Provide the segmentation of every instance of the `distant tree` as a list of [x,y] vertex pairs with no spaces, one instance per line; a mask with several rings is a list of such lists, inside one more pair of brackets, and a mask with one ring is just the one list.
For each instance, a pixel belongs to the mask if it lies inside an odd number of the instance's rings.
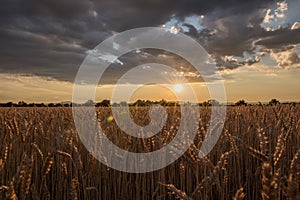
[[120,106],[128,106],[128,103],[125,101],[121,101],[120,104]]
[[91,100],[87,100],[84,104],[84,106],[95,106],[95,105],[94,101],[90,99]]
[[19,101],[18,103],[18,107],[26,107],[27,105],[28,104],[23,101]]
[[109,107],[110,105],[110,100],[104,100],[106,99],[103,100],[99,103],[96,104],[97,107]]
[[205,102],[199,104],[199,105],[204,106],[219,106],[220,104],[217,100],[213,99],[207,101],[203,101]]
[[5,106],[8,107],[13,107],[13,102],[7,102]]
[[154,104],[154,102],[149,100],[147,100],[145,101],[146,105],[150,105]]
[[145,101],[140,99],[139,99],[133,103],[132,106],[146,106],[147,105]]
[[240,100],[234,104],[237,106],[247,106],[247,102],[246,104],[245,100]]
[[167,102],[167,106],[171,107],[178,106],[179,106],[179,103],[177,102]]
[[168,102],[164,99],[163,99],[159,101],[159,104],[163,106],[166,106]]
[[296,102],[291,102],[291,105],[295,107],[297,104]]
[[54,103],[50,103],[46,106],[51,107],[55,107]]
[[213,99],[209,100],[208,101],[209,105],[212,106],[217,106],[221,104],[217,101],[218,100]]
[[112,104],[112,107],[117,107],[121,105],[115,102]]
[[38,107],[45,107],[47,106],[43,103],[36,103],[35,106]]
[[210,106],[209,102],[207,101],[205,101],[200,105],[205,106]]
[[271,99],[268,104],[269,105],[275,105],[280,104],[280,101],[276,99]]

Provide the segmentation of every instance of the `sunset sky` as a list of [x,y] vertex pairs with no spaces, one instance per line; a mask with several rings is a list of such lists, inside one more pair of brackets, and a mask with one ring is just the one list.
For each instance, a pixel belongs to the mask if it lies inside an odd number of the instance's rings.
[[[17,101],[36,102],[60,102],[72,100],[73,83],[77,72],[84,59],[97,45],[110,36],[130,29],[142,27],[161,27],[175,34],[181,32],[193,38],[202,45],[218,68],[223,78],[228,101],[233,102],[243,99],[249,102],[267,101],[274,98],[284,101],[300,101],[300,0],[279,1],[257,0],[213,0],[209,1],[189,0],[108,0],[92,0],[88,1],[78,0],[3,0],[0,9],[0,102]],[[174,94],[179,93],[183,94],[188,98],[184,85],[179,81],[181,76],[190,81],[199,101],[210,99],[206,86],[190,64],[183,59],[171,53],[159,50],[149,49],[140,49],[115,59],[101,80],[97,89],[96,101],[103,99],[110,99],[114,87],[119,78],[127,71],[137,65],[144,63],[162,63],[171,67],[178,71],[173,77],[172,81],[168,83],[173,90],[166,89],[163,84],[159,86],[148,84],[141,88],[132,96],[132,100],[141,99],[159,100],[163,98],[169,100],[176,100]],[[146,65],[140,76],[133,77],[134,81],[141,82],[148,76],[152,76],[156,72]],[[135,83],[129,82],[123,85],[124,91]]]

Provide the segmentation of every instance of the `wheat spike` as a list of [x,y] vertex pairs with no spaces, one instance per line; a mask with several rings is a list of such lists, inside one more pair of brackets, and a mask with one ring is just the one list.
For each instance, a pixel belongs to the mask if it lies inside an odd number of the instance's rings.
[[48,153],[48,154],[44,162],[42,169],[42,176],[44,177],[50,172],[52,165],[54,161],[54,158],[52,153]]
[[246,144],[240,139],[236,137],[233,137],[236,139],[247,148],[248,152],[253,156],[257,158],[263,162],[268,162],[269,159],[268,158],[264,153],[251,147]]
[[14,185],[13,181],[11,181],[8,189],[5,194],[5,195],[7,199],[8,200],[18,200],[18,198],[15,192]]
[[233,200],[243,200],[245,197],[245,193],[243,192],[244,188],[242,187],[238,189],[235,194],[233,198]]
[[260,142],[260,148],[261,152],[265,155],[268,155],[268,145],[269,141],[267,136],[264,130],[263,132],[263,129],[258,129],[258,134]]
[[234,138],[229,132],[228,130],[225,130],[225,134],[230,144],[232,151],[237,154],[238,152],[238,148],[236,144],[236,142]]
[[294,179],[296,176],[297,178],[297,165],[299,165],[300,157],[300,149],[298,149],[298,150],[295,154],[292,160],[290,165],[290,169],[289,178]]
[[42,152],[38,146],[36,145],[38,144],[32,143],[31,142],[31,146],[34,147],[34,148],[39,156],[40,156],[43,161],[44,156]]
[[273,159],[274,167],[276,167],[285,149],[284,138],[284,130],[282,130],[277,139],[277,141],[274,154],[273,155]]
[[298,150],[295,154],[291,162],[290,166],[290,170],[288,180],[288,185],[286,189],[287,191],[288,198],[292,200],[300,200],[300,193],[298,187],[297,172],[298,172],[297,167],[298,164],[299,166],[300,156],[300,149],[298,149]]
[[194,200],[190,197],[184,192],[176,188],[174,185],[170,184],[158,183],[161,185],[165,186],[171,193],[172,194],[176,196],[176,198],[178,198],[182,200]]
[[0,159],[0,173],[2,169],[3,169],[7,159],[9,150],[9,148],[6,144],[4,152],[3,159]]
[[195,164],[196,163],[200,161],[200,159],[198,155],[199,151],[194,143],[192,143],[189,148],[187,152],[188,158],[191,162]]
[[21,199],[26,199],[27,196],[30,190],[30,186],[32,174],[33,166],[33,160],[34,162],[32,155],[30,159],[27,155],[26,153],[23,160],[21,166],[19,175],[18,180],[20,183],[20,195]]
[[70,196],[71,194],[71,199],[76,200],[78,200],[78,191],[79,183],[77,179],[75,178],[73,178],[71,182],[71,192]]
[[271,164],[267,162],[264,162],[262,166],[262,188],[261,192],[262,198],[264,200],[270,200],[277,199],[278,197],[278,184],[276,178],[273,174],[273,170]]

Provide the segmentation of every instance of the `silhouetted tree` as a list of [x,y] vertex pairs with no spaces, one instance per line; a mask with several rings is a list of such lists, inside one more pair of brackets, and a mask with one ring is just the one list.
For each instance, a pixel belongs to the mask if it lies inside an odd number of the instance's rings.
[[210,105],[216,106],[221,104],[216,100],[214,99],[210,100],[208,100],[209,104]]
[[54,103],[50,103],[46,106],[51,107],[55,107]]
[[247,102],[246,104],[245,100],[240,100],[234,104],[237,106],[247,106]]
[[140,99],[139,99],[133,103],[132,106],[146,106],[147,105],[145,101]]
[[86,100],[88,101],[84,103],[84,106],[95,106],[95,105],[94,101],[90,99],[91,100]]
[[6,107],[12,107],[13,106],[13,102],[7,102],[6,105]]
[[19,101],[18,103],[18,107],[26,107],[27,105],[28,104],[23,101]]
[[275,99],[273,99],[269,101],[268,105],[275,105],[280,104],[279,100]]
[[115,102],[112,104],[112,107],[117,107],[121,105]]
[[202,106],[210,106],[209,102],[208,101],[204,101],[202,104]]
[[97,107],[100,107],[98,106],[103,107],[109,107],[110,105],[110,100],[102,100],[101,102],[96,104]]
[[167,102],[167,106],[171,107],[175,106],[179,106],[179,103],[177,102]]
[[166,106],[167,105],[167,101],[165,99],[161,99],[163,100],[160,100],[159,104],[163,106]]
[[120,106],[127,106],[129,104],[125,101],[121,101],[120,104]]
[[43,103],[37,103],[36,102],[35,107],[45,107],[47,106]]

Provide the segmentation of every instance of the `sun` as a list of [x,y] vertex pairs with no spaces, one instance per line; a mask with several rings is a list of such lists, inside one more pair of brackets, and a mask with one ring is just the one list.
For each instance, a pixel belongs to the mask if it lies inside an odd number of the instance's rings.
[[181,92],[183,90],[183,86],[180,84],[176,84],[173,86],[173,90],[176,92]]

